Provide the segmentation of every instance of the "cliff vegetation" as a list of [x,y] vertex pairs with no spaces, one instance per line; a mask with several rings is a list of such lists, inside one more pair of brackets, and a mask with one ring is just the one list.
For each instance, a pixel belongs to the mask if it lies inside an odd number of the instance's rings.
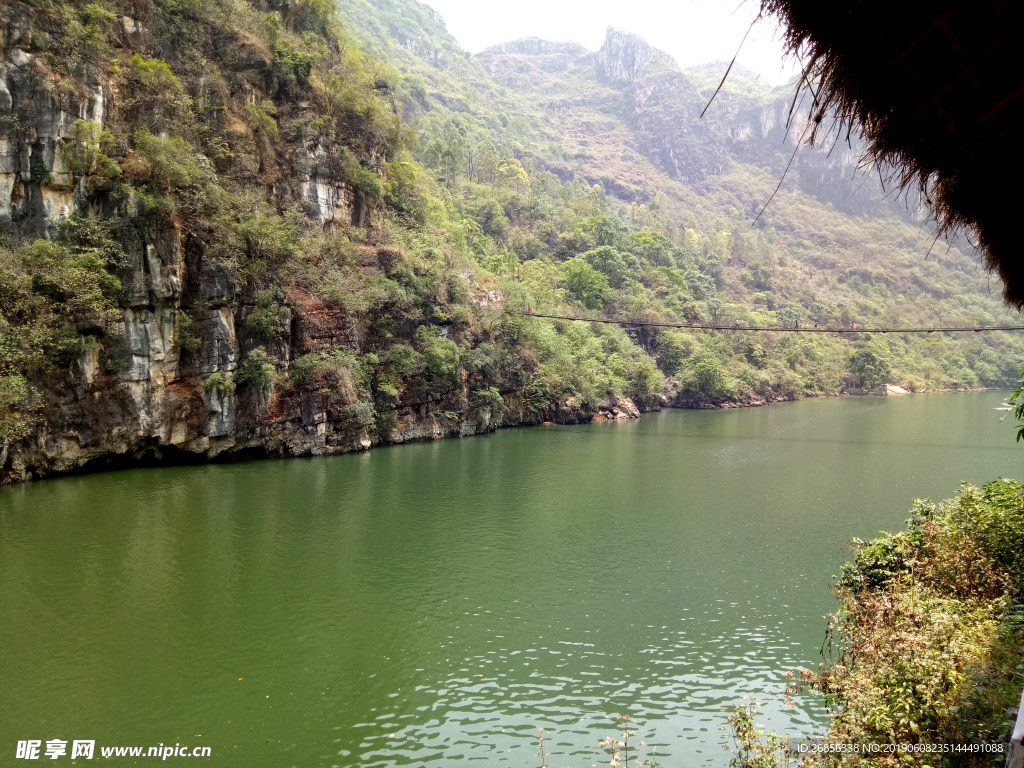
[[698,120],[716,65],[687,73],[637,37],[612,30],[600,52],[531,38],[470,56],[448,35],[438,14],[411,0],[346,0],[339,11],[322,0],[43,0],[4,6],[0,81],[0,226],[0,471],[5,482],[106,462],[208,458],[230,454],[291,455],[351,451],[382,443],[485,432],[503,425],[625,417],[666,404],[701,407],[838,393],[845,385],[898,382],[913,390],[1006,386],[1015,380],[1022,344],[1010,334],[839,336],[631,328],[541,319],[523,312],[679,323],[726,322],[748,326],[993,324],[1006,318],[976,262],[953,245],[933,245],[927,229],[868,178],[851,183],[853,149],[806,148],[769,210],[752,226],[800,134],[782,118],[787,97],[740,72],[705,120]]

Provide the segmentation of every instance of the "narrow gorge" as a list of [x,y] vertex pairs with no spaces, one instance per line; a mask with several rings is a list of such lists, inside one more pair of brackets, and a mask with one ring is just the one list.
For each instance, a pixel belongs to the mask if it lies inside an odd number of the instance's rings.
[[803,147],[774,209],[750,227],[810,119],[804,105],[789,116],[790,95],[740,68],[703,119],[699,117],[722,67],[686,70],[636,36],[611,29],[601,50],[529,38],[468,55],[459,48],[438,16],[419,3],[354,0],[336,10],[314,0],[195,3],[164,0],[124,3],[53,1],[4,5],[0,73],[0,225],[6,233],[0,263],[0,481],[7,483],[83,469],[246,456],[318,455],[361,450],[375,445],[487,433],[499,427],[629,417],[666,405],[698,407],[769,402],[838,392],[853,381],[848,355],[863,346],[885,362],[892,378],[913,389],[992,387],[1012,382],[1019,342],[1007,336],[932,342],[826,339],[793,343],[766,336],[582,325],[529,317],[523,309],[642,321],[845,324],[862,315],[890,322],[922,315],[912,297],[932,295],[931,313],[967,322],[992,322],[1001,312],[973,259],[953,248],[926,262],[928,230],[871,180],[853,179],[860,147]]

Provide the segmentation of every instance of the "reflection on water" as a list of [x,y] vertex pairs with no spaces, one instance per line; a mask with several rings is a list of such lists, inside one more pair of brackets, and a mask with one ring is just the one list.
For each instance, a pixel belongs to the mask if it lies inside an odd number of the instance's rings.
[[0,674],[6,685],[0,728],[11,750],[18,738],[95,738],[98,744],[188,743],[211,746],[214,764],[256,766],[388,766],[480,760],[535,766],[537,728],[553,728],[550,765],[588,766],[603,758],[596,741],[615,731],[610,718],[627,712],[643,723],[640,737],[672,766],[726,764],[724,715],[747,694],[759,696],[770,727],[806,733],[824,724],[820,704],[809,697],[784,706],[785,672],[818,663],[826,613],[834,607],[827,588],[849,538],[901,526],[913,496],[948,497],[960,481],[1019,475],[1020,457],[1010,424],[998,424],[999,393],[888,398],[841,398],[724,412],[664,412],[630,423],[504,431],[490,437],[397,447],[343,457],[135,471],[62,479],[0,491]]

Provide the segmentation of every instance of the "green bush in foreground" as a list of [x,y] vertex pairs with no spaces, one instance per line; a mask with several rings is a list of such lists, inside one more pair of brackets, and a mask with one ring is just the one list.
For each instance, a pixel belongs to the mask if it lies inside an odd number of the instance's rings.
[[[816,673],[805,669],[791,690],[812,689],[824,694],[836,714],[824,744],[954,744],[1005,743],[1013,726],[1005,711],[1018,703],[1024,681],[1024,485],[1001,479],[979,488],[965,484],[956,498],[939,504],[916,501],[907,530],[865,542],[855,540],[856,560],[845,566],[835,589],[841,605],[828,627],[829,642],[842,649],[839,658]],[[984,766],[1002,764],[1006,755],[990,751],[950,754],[908,751],[894,754],[806,753],[804,763],[849,766],[939,766],[943,765]],[[735,766],[764,765],[744,758],[744,753],[762,758],[771,751],[765,747],[739,754]]]

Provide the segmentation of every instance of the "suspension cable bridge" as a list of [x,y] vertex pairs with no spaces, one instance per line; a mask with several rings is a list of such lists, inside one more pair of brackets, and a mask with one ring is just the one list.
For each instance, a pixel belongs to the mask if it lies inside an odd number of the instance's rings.
[[675,323],[633,320],[581,317],[540,313],[528,309],[522,313],[527,316],[569,321],[588,322],[629,326],[671,328],[698,330],[742,331],[756,331],[778,333],[858,334],[863,333],[900,334],[911,333],[918,334],[967,332],[1024,331],[1024,325],[1009,325],[964,327],[960,326],[930,327],[860,327],[852,324],[850,328],[820,327],[801,327],[797,325],[792,327],[749,326],[739,324],[725,325],[694,323]]

